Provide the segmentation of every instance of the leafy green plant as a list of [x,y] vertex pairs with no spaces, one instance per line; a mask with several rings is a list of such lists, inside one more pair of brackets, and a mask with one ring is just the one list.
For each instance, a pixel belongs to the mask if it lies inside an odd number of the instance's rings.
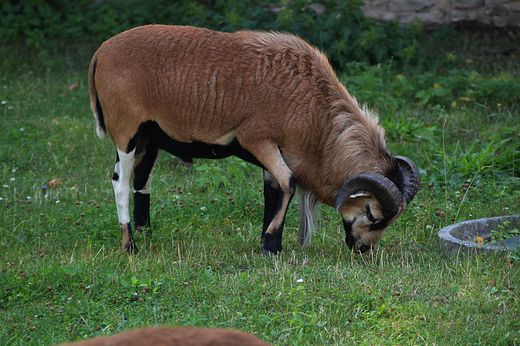
[[486,102],[492,104],[505,103],[516,103],[520,102],[520,82],[517,80],[503,80],[489,79],[491,80],[482,79],[473,82],[474,88],[470,94],[482,102]]
[[498,229],[496,230],[492,230],[491,238],[491,242],[495,242],[503,240],[520,235],[520,231],[519,229],[510,227],[510,223],[509,221],[505,221],[503,225],[498,225]]
[[[359,0],[340,1],[336,0],[324,2],[316,7],[306,1],[286,1],[282,2],[271,0],[261,3],[250,0],[236,1],[204,1],[174,2],[163,0],[151,2],[139,0],[111,0],[95,2],[88,0],[58,3],[49,1],[33,0],[15,3],[4,2],[0,9],[0,15],[3,19],[0,28],[0,34],[3,42],[11,42],[23,37],[26,44],[45,51],[45,42],[49,39],[79,40],[97,42],[104,40],[118,33],[136,26],[156,23],[200,26],[222,31],[234,31],[242,29],[287,31],[299,35],[327,52],[333,64],[341,69],[345,63],[355,60],[371,62],[381,62],[393,57],[399,60],[402,55],[407,62],[414,58],[413,42],[420,33],[416,30],[407,30],[394,23],[376,21],[366,18],[360,8],[362,4]],[[406,52],[400,52],[408,48]]]
[[388,117],[384,119],[383,124],[385,128],[387,137],[390,141],[397,141],[401,142],[403,141],[411,143],[418,142],[422,140],[431,141],[436,139],[443,135],[442,130],[439,126],[431,123],[419,122],[410,117],[406,117],[403,115],[398,116],[400,117],[394,118]]

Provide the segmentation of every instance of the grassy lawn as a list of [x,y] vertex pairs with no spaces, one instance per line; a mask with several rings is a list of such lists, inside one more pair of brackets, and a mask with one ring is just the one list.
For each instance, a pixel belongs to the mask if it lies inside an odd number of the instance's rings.
[[[329,207],[320,207],[319,221],[310,246],[302,250],[297,244],[298,206],[294,201],[287,216],[283,253],[275,258],[262,257],[260,249],[263,203],[261,170],[232,157],[221,161],[198,160],[190,171],[176,158],[163,153],[155,170],[152,198],[152,237],[138,236],[139,256],[130,257],[121,251],[121,242],[111,180],[116,153],[111,142],[98,140],[88,100],[87,69],[96,45],[68,45],[57,42],[44,54],[17,46],[0,46],[0,260],[0,345],[47,345],[93,337],[151,325],[194,326],[241,329],[275,345],[419,344],[430,345],[520,345],[520,257],[518,253],[471,257],[447,258],[439,249],[437,231],[450,223],[482,217],[520,214],[519,100],[520,59],[513,54],[507,56],[491,53],[519,42],[506,35],[491,36],[462,34],[450,42],[431,36],[436,48],[424,53],[441,61],[427,69],[350,63],[340,76],[354,96],[377,110],[387,132],[389,151],[412,158],[421,170],[423,185],[416,198],[370,254],[352,254],[346,246],[340,217]],[[51,187],[54,178],[60,185]]]

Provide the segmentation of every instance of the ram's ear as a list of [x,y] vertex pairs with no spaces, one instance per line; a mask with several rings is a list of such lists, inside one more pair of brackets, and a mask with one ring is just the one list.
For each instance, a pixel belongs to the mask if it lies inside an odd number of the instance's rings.
[[397,161],[403,175],[403,185],[402,189],[407,205],[412,201],[419,189],[420,185],[420,174],[416,165],[409,158],[402,156],[396,156]]

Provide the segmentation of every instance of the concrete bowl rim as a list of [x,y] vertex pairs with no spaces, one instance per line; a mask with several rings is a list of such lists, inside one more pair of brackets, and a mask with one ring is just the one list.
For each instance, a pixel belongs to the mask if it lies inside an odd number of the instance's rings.
[[502,245],[488,244],[481,244],[474,242],[468,240],[460,239],[452,235],[452,231],[453,231],[465,225],[483,223],[491,221],[506,221],[509,219],[517,220],[520,226],[520,215],[506,215],[502,216],[493,217],[474,219],[455,223],[445,227],[438,231],[438,236],[441,241],[450,242],[457,245],[465,247],[469,249],[492,251],[501,251],[505,252],[516,251],[516,249],[512,249],[508,247]]

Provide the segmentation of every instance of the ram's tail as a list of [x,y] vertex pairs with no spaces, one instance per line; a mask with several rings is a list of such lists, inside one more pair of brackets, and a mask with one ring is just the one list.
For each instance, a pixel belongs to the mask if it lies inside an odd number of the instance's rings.
[[106,128],[102,109],[100,101],[98,97],[97,92],[95,86],[95,76],[97,65],[97,60],[93,59],[90,66],[89,71],[89,90],[90,96],[91,108],[96,119],[97,126],[96,130],[97,134],[100,139],[104,139],[106,136]]

